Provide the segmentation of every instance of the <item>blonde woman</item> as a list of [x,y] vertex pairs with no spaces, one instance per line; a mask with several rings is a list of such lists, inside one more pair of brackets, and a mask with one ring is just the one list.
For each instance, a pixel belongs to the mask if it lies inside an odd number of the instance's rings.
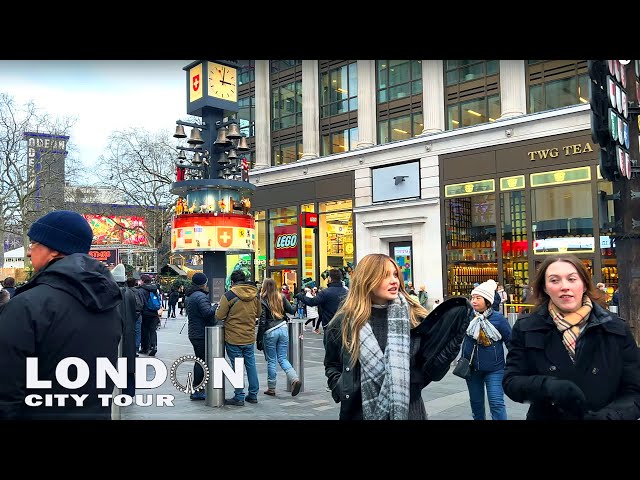
[[364,257],[357,265],[351,278],[349,291],[342,305],[328,326],[325,335],[325,371],[334,401],[341,403],[339,418],[344,420],[373,419],[426,419],[427,415],[421,396],[422,389],[432,381],[439,381],[448,371],[451,363],[457,356],[472,309],[468,299],[457,297],[447,301],[427,316],[427,310],[407,294],[398,264],[390,257],[382,254],[371,254]]
[[262,307],[262,311],[259,321],[260,325],[267,324],[264,336],[264,353],[267,364],[267,379],[268,389],[263,393],[275,397],[276,379],[276,359],[284,371],[292,388],[291,396],[295,396],[300,392],[301,384],[297,373],[287,358],[289,340],[286,313],[295,314],[295,310],[286,298],[284,294],[278,291],[275,281],[271,278],[265,278],[260,295]]

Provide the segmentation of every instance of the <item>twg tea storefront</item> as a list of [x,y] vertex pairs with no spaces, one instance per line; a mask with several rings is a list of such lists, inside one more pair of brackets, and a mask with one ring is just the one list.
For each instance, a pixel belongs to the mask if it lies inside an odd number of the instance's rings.
[[445,231],[442,248],[445,255],[443,278],[446,296],[470,295],[474,283],[493,279],[504,285],[509,297],[509,303],[524,303],[524,287],[532,281],[537,267],[548,254],[568,252],[577,255],[592,273],[594,282],[604,281],[610,296],[617,286],[617,262],[615,245],[608,223],[613,221],[613,202],[606,197],[612,194],[612,183],[601,178],[598,165],[598,146],[594,145],[589,131],[535,139],[530,141],[445,155],[440,158],[441,192],[441,218]]

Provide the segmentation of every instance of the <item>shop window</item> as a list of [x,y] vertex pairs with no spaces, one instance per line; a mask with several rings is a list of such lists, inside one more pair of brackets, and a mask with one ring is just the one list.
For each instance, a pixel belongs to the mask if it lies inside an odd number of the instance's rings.
[[[315,280],[317,286],[318,280],[316,277],[316,236],[317,228],[311,227],[304,228],[301,228],[302,248],[302,285],[311,281]],[[314,204],[306,204],[301,206],[301,212],[314,212]]]
[[521,185],[519,190],[500,194],[500,210],[502,237],[501,245],[502,249],[503,285],[508,295],[508,303],[513,304],[525,303],[524,295],[525,291],[524,287],[529,284],[529,266],[528,262],[529,244],[527,230],[527,203],[524,191],[524,176],[501,179],[501,186],[504,181],[507,187],[512,184],[514,189]]
[[445,199],[446,260],[447,264],[447,296],[469,296],[473,287],[474,283],[481,283],[491,278],[497,281],[498,277],[496,250],[496,198],[495,193],[468,194],[489,181],[462,183],[466,186],[467,194]]
[[616,245],[615,238],[612,234],[615,221],[613,202],[611,198],[613,194],[613,183],[608,181],[598,181],[598,194],[599,216],[600,221],[599,230],[599,243],[601,259],[601,276],[600,281],[604,283],[607,291],[607,301],[609,301],[615,291],[618,287],[618,271]]
[[320,273],[332,268],[346,268],[348,263],[353,263],[355,259],[355,248],[353,233],[353,223],[352,204],[352,200],[340,200],[342,201],[321,202],[319,205],[319,225],[318,229],[319,241],[319,261]]
[[561,176],[557,176],[557,186],[532,189],[531,195],[532,203],[532,222],[531,233],[533,244],[533,253],[537,255],[556,253],[590,253],[594,252],[592,193],[591,183],[562,185]]

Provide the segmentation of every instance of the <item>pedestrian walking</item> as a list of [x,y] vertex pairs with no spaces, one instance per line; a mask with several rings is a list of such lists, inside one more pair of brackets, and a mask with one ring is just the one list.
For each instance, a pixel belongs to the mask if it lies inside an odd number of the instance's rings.
[[[122,293],[106,266],[89,255],[93,234],[88,222],[77,212],[58,210],[45,215],[34,222],[27,232],[30,241],[26,249],[35,274],[26,284],[19,287],[0,315],[0,419],[111,419],[111,401],[104,405],[98,395],[112,395],[115,383],[107,376],[104,386],[96,383],[96,358],[105,358],[117,366],[118,348],[122,332],[122,318],[118,307],[122,301]],[[63,360],[73,357],[83,360],[88,368],[88,382],[80,388],[68,388],[55,381],[58,364]],[[27,360],[30,356],[38,358],[38,377],[42,380],[52,380],[51,388],[26,388]],[[52,405],[28,406],[25,401],[26,395],[41,395],[44,399],[45,394],[66,395],[68,399],[62,407],[56,402]],[[72,395],[87,395],[80,407],[68,396]]]
[[485,420],[485,386],[492,420],[507,420],[507,414],[502,383],[505,365],[505,358],[504,345],[510,341],[511,328],[505,317],[491,307],[494,300],[497,284],[494,280],[490,279],[476,286],[471,292],[472,318],[462,343],[461,356],[467,359],[472,367],[471,377],[466,379],[472,414],[474,420]]
[[362,258],[355,268],[346,298],[325,332],[325,373],[334,401],[340,403],[339,419],[386,419],[399,420],[428,418],[420,392],[429,383],[443,378],[459,351],[462,338],[470,319],[471,305],[465,297],[454,297],[427,316],[427,310],[408,295],[405,289],[400,268],[391,257],[381,254],[369,254]]
[[530,404],[526,419],[537,420],[583,419],[588,420],[636,420],[640,418],[640,357],[638,347],[630,328],[621,318],[604,308],[602,292],[593,287],[590,274],[580,259],[572,254],[549,255],[538,268],[529,299],[536,303],[533,311],[519,319],[513,327],[503,382],[504,390],[508,397],[517,402]]
[[125,265],[121,264],[117,264],[111,271],[111,275],[118,285],[123,295],[123,300],[119,307],[123,323],[123,328],[120,349],[120,357],[127,358],[127,386],[123,388],[121,393],[131,396],[135,396],[135,358],[137,353],[136,344],[136,323],[139,315],[136,309],[137,295],[126,283]]
[[266,278],[263,283],[260,299],[261,307],[260,324],[264,330],[263,347],[264,355],[267,362],[267,390],[263,393],[275,397],[276,381],[276,361],[285,373],[292,389],[292,396],[296,396],[300,392],[301,384],[298,375],[288,359],[288,345],[289,341],[287,312],[292,315],[296,313],[295,309],[281,292],[278,292],[275,281],[271,278]]
[[[316,306],[305,305],[306,309],[306,314],[307,320],[305,321],[304,328],[306,331],[306,325],[311,323],[311,331],[319,329],[319,314],[318,307]],[[317,289],[316,287],[311,288],[307,287],[305,289],[305,297],[312,298],[316,295]]]
[[[329,280],[327,288],[323,289],[315,296],[311,298],[305,296],[303,292],[299,293],[297,298],[308,306],[321,306],[320,313],[321,322],[324,330],[329,322],[333,317],[338,309],[342,301],[346,296],[349,290],[343,286],[342,278],[343,280],[342,272],[338,269],[331,269],[329,272]],[[316,328],[315,332],[320,334],[320,330]]]

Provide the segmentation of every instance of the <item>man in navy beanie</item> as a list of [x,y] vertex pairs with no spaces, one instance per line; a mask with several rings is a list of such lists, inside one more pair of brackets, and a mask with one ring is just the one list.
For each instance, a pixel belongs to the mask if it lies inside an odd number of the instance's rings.
[[[32,224],[27,234],[30,240],[27,250],[35,273],[28,283],[16,289],[15,295],[0,314],[0,419],[111,419],[111,404],[103,405],[98,394],[113,394],[115,384],[106,376],[106,386],[98,388],[96,373],[96,359],[101,356],[117,366],[118,348],[122,330],[122,318],[118,307],[122,301],[122,293],[107,267],[88,255],[93,238],[92,230],[84,217],[73,211],[55,211],[45,215]],[[61,361],[70,357],[77,357],[87,364],[89,376],[83,387],[70,389],[59,384],[55,369]],[[50,381],[50,388],[27,386],[27,358],[37,358],[37,380]],[[54,401],[52,406],[46,406],[44,400],[32,406],[31,400],[44,399],[46,395],[67,394],[64,402]],[[67,372],[70,379],[75,379],[76,367],[70,367]],[[77,403],[70,394],[84,399]]]

